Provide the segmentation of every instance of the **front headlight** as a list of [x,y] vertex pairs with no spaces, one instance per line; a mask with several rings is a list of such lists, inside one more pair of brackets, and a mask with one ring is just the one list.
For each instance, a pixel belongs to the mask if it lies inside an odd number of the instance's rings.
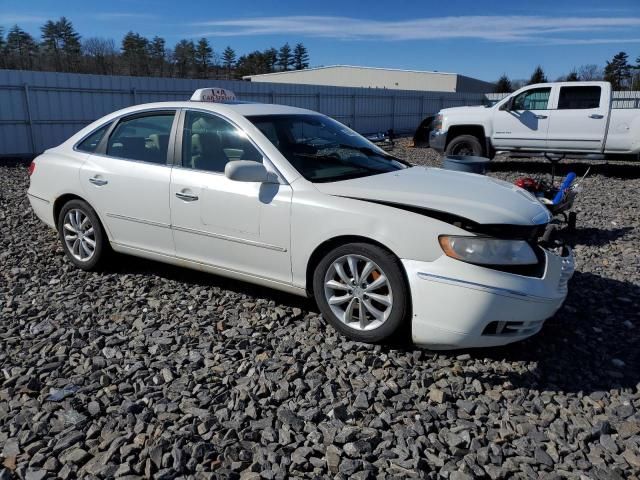
[[526,241],[520,240],[507,240],[494,238],[465,236],[447,236],[443,235],[439,237],[439,242],[445,254],[452,258],[471,263],[482,265],[529,265],[539,263],[535,253],[531,247]]
[[437,114],[433,122],[433,130],[440,130],[442,129],[443,115],[441,114]]

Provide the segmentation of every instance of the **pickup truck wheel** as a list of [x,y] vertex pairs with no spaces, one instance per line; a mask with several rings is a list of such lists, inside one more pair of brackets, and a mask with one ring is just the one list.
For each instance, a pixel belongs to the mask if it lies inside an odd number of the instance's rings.
[[474,135],[461,135],[453,138],[447,145],[445,152],[446,155],[471,156],[483,156],[483,148],[479,140]]
[[405,321],[405,317],[408,313],[408,291],[399,260],[392,254],[379,247],[364,243],[351,243],[339,247],[328,253],[320,262],[315,270],[313,280],[314,295],[323,316],[334,328],[352,340],[370,343],[380,342],[392,336]]

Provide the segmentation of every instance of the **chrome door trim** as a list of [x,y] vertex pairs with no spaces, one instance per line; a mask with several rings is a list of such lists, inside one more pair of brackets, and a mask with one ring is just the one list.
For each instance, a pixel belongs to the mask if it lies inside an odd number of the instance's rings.
[[247,245],[282,252],[287,252],[287,248],[232,236],[214,233],[183,227],[140,219],[112,213],[106,213],[107,217],[113,218],[121,220],[144,224],[161,228],[168,228],[177,231],[194,234]]
[[252,246],[282,252],[286,252],[287,248],[260,242],[226,235],[209,232],[183,227],[172,225],[171,228],[176,231],[209,237]]
[[144,224],[147,225],[154,226],[162,228],[171,228],[171,225],[153,221],[136,218],[112,213],[106,213],[107,218],[108,217],[131,222]]

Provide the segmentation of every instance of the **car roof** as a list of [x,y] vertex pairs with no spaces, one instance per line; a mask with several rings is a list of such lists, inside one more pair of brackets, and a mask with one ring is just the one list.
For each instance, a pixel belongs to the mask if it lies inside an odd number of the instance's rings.
[[204,110],[209,110],[213,112],[224,113],[232,111],[243,116],[273,115],[294,114],[317,114],[317,112],[305,109],[283,105],[275,104],[254,103],[244,102],[226,102],[222,103],[191,101],[182,101],[180,102],[159,102],[136,105],[120,111],[120,113],[132,113],[149,109],[170,108],[190,108]]

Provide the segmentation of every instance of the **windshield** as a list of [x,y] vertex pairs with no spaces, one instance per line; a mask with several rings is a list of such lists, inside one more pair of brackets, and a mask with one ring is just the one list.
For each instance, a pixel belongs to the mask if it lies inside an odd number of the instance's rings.
[[323,115],[271,115],[247,117],[273,144],[302,176],[312,182],[330,182],[368,176],[406,168],[407,164],[379,148],[352,130],[336,121]]

